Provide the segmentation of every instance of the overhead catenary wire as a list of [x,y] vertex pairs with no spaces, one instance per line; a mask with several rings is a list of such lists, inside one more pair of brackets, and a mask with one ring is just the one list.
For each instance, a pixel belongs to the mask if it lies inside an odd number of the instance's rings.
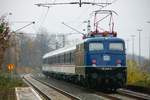
[[[53,5],[49,6],[42,6],[44,7],[48,8],[47,9],[46,13],[45,13],[42,21],[41,22],[40,27],[42,27],[45,22],[45,21],[47,18],[49,11],[49,10],[52,6]],[[52,2],[55,3],[57,1],[55,0]]]
[[[101,7],[98,9],[101,9],[111,4],[113,4],[111,3],[117,0],[88,0],[86,1],[82,0],[82,1],[80,0],[77,2],[72,2],[68,3],[70,2],[67,3],[63,2],[65,3],[61,2],[63,3],[59,2],[61,3],[57,2],[55,1],[57,0],[52,0],[51,3],[48,3],[47,1],[44,3],[42,3],[34,4],[38,6],[47,7],[47,9],[46,13],[45,13],[43,18],[42,19],[44,20],[41,20],[40,25],[41,28],[45,22],[49,12],[50,7],[54,6],[52,5],[56,5],[59,4],[57,5],[61,4],[59,5],[64,4],[80,4],[80,1],[81,1],[81,4],[91,4],[92,6],[95,5],[103,5],[98,7]],[[80,20],[83,15],[85,16],[85,12],[88,12],[91,6],[87,8],[87,6],[83,11],[79,16],[80,17],[75,18],[78,19],[79,21],[79,18]],[[89,18],[85,18],[88,20],[89,20]],[[99,6],[94,6],[97,7]],[[91,19],[91,16],[90,17]]]
[[[89,11],[90,8],[91,10],[91,6],[87,8],[86,6],[86,10],[85,8],[80,15],[76,18],[74,19],[76,20],[80,20],[82,16],[87,16],[85,13]],[[92,14],[90,14],[90,16],[84,20],[89,20],[92,16]],[[94,0],[91,2],[95,3],[99,3],[99,1],[97,0],[98,1]],[[107,2],[109,6],[109,0],[106,0],[105,4],[106,3],[107,5]],[[98,10],[100,10],[104,7],[100,7],[100,9]],[[117,1],[115,0],[111,2]],[[103,0],[100,1],[103,2]],[[107,6],[106,4],[105,6]],[[88,0],[88,2],[89,2],[89,1]],[[108,16],[107,15],[107,17],[108,17]]]
[[48,15],[49,9],[50,8],[49,6],[45,14],[42,22],[41,21],[41,25],[42,27]]

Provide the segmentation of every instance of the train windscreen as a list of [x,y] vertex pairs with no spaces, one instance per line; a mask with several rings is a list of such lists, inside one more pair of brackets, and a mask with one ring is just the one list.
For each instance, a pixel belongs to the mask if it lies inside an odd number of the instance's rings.
[[123,51],[123,43],[109,43],[109,50],[116,50]]
[[105,49],[104,48],[103,43],[90,43],[89,46],[89,51],[97,51]]

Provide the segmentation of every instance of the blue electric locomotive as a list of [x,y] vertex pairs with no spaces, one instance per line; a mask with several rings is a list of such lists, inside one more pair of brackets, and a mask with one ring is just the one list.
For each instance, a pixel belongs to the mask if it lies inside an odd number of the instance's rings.
[[[55,78],[64,80],[78,84],[79,84],[92,88],[97,88],[116,89],[124,86],[126,82],[126,69],[127,71],[126,64],[125,44],[124,40],[120,39],[121,38],[114,37],[108,36],[110,37],[92,35],[90,36],[85,39],[79,44],[75,46],[62,48],[52,52],[48,53],[43,56],[43,73],[47,76],[55,77]],[[106,32],[103,34],[106,35]]]

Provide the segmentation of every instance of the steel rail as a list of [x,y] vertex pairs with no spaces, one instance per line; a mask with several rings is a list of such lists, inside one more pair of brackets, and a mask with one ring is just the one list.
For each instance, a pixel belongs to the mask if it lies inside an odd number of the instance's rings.
[[30,86],[32,86],[43,98],[47,100],[51,100],[51,98],[50,98],[45,94],[41,91],[39,90],[41,89],[39,89],[32,84],[34,83],[32,83],[25,78],[23,76],[23,81]]
[[99,92],[95,92],[96,95],[102,96],[112,100],[121,100],[118,98],[105,93]]
[[150,95],[142,93],[136,92],[129,90],[123,89],[119,89],[116,91],[120,94],[128,96],[139,99],[142,100],[140,99],[145,100],[150,100]]
[[[127,97],[132,99],[136,98],[134,99],[143,100],[150,100],[150,96],[145,94],[139,93],[141,94],[131,91],[122,89],[118,89],[117,92],[113,93],[109,94],[111,93],[106,93],[97,91],[90,89],[85,88],[81,87],[84,89],[87,91],[88,91],[98,96],[100,96],[108,99],[115,100],[120,100],[121,98],[120,97],[122,96]],[[69,93],[57,88],[57,87],[54,86],[49,84],[49,83],[43,81],[39,79],[37,79],[32,76],[31,75],[32,78],[44,84],[45,85],[46,85],[58,91],[63,94],[72,98],[72,100],[81,100],[81,99]],[[114,94],[121,95],[117,97],[118,96],[114,96],[110,94]]]
[[35,78],[31,76],[32,78],[38,81],[47,86],[52,88],[66,96],[70,97],[72,100],[82,100],[80,98],[69,93],[58,88],[52,85],[42,81],[38,79],[35,79]]
[[[30,76],[31,78],[49,87],[64,95],[72,99],[73,100],[82,100],[80,98],[73,95],[69,93],[58,88],[54,86],[40,80],[33,78],[35,77]],[[34,84],[32,83],[31,83],[32,85]],[[35,85],[34,88],[36,88]],[[42,94],[46,95],[43,93],[42,93]],[[47,95],[46,98],[48,97]],[[47,99],[50,100],[52,99]],[[38,90],[39,90],[39,89],[38,88]],[[41,91],[40,92],[41,94]]]
[[[110,95],[106,93],[100,92],[94,91],[96,90],[89,89],[82,87],[80,87],[86,91],[88,91],[98,96],[103,97],[107,99],[114,100],[119,100],[121,99]],[[81,100],[81,99],[69,93],[62,90],[61,90],[56,87],[52,85],[54,88],[58,89],[58,91],[62,92],[61,91],[63,92],[61,93],[67,93],[67,95],[70,95],[74,97],[75,99],[72,100]],[[51,85],[49,83],[45,82],[44,82],[39,79],[34,78],[34,76],[31,76],[32,78],[42,83],[51,87]]]

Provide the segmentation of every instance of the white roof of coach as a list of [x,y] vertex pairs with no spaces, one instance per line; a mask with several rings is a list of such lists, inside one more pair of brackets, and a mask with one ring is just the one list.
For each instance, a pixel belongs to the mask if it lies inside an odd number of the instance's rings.
[[56,55],[62,53],[67,52],[71,50],[75,50],[76,48],[76,46],[71,46],[73,47],[67,47],[61,48],[57,50],[55,50],[44,55],[43,58],[43,59],[46,58],[50,57],[54,55]]

